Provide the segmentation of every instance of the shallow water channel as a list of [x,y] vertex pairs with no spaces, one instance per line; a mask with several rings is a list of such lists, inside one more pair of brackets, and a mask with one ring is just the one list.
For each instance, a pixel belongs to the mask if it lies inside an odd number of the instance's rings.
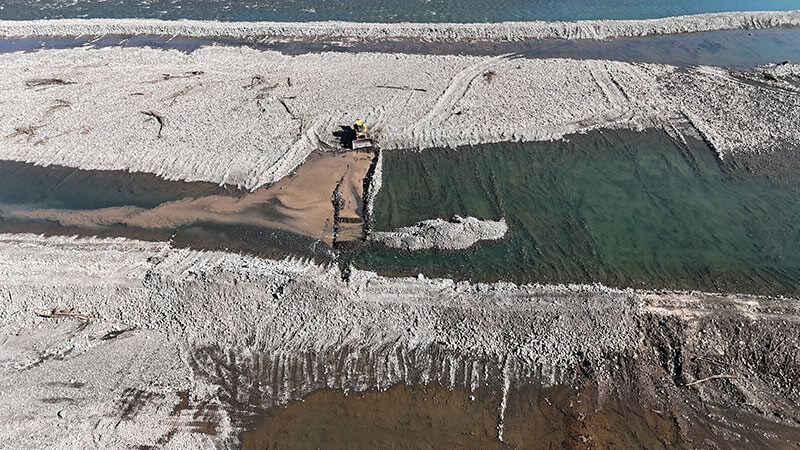
[[[510,232],[503,240],[478,243],[474,248],[456,252],[405,252],[372,244],[341,251],[343,261],[385,274],[439,276],[479,281],[550,282],[598,282],[617,287],[655,288],[798,295],[800,287],[800,177],[786,177],[770,169],[753,172],[721,163],[703,142],[690,140],[683,146],[661,132],[606,131],[572,136],[559,142],[484,145],[453,150],[389,151],[384,152],[383,184],[375,203],[374,228],[387,231],[431,218],[457,215],[507,220]],[[351,241],[360,240],[361,188],[372,156],[365,154],[314,154],[296,173],[274,185],[251,193],[210,183],[168,181],[153,175],[120,171],[85,171],[55,166],[43,167],[13,162],[0,162],[0,232],[29,232],[56,235],[120,236],[148,240],[170,241],[174,246],[239,252],[268,257],[298,255],[331,262],[335,218],[332,193],[339,188],[342,208],[336,217],[345,218],[338,235]]]
[[[363,181],[373,156],[366,153],[330,153],[314,152],[296,172],[272,185],[249,192],[230,186],[219,186],[212,183],[168,181],[154,175],[119,171],[80,170],[57,166],[45,167],[0,160],[0,232],[29,232],[50,235],[119,236],[147,240],[170,241],[174,246],[208,250],[225,250],[270,257],[297,255],[330,262],[334,255],[331,248],[335,240],[360,239],[362,208],[361,200]],[[332,199],[335,189],[338,193],[336,214]]]
[[483,242],[466,251],[441,253],[434,251],[406,252],[373,245],[354,256],[358,266],[389,274],[441,276],[484,281],[507,280],[518,282],[598,282],[617,287],[697,289],[730,292],[798,294],[800,282],[800,184],[734,169],[720,163],[704,143],[690,140],[686,147],[660,132],[643,133],[607,131],[569,137],[565,142],[484,145],[453,150],[400,151],[384,153],[383,185],[375,204],[375,230],[390,230],[435,217],[448,218],[455,214],[486,219],[507,218],[510,233],[503,240]]
[[758,30],[729,30],[657,36],[635,37],[600,40],[561,40],[553,39],[506,42],[428,42],[420,40],[361,40],[349,41],[336,38],[291,39],[278,37],[252,40],[239,40],[228,38],[201,38],[149,36],[85,36],[52,38],[38,37],[0,38],[0,53],[83,47],[94,48],[121,47],[147,47],[167,50],[172,49],[189,53],[203,47],[217,45],[251,47],[260,50],[272,50],[292,55],[320,52],[336,52],[359,53],[363,52],[479,56],[514,54],[526,58],[606,59],[619,61],[657,63],[680,66],[709,65],[744,70],[763,64],[800,60],[800,29],[787,28]]

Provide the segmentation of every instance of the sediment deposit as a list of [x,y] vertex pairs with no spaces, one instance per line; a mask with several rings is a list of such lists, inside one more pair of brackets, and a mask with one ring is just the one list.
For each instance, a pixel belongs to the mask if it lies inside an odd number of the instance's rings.
[[[333,246],[335,233],[339,240],[347,240],[336,227],[336,219],[347,219],[356,229],[350,239],[360,239],[363,219],[361,188],[372,159],[370,154],[351,152],[338,153],[314,152],[298,170],[270,186],[248,192],[219,193],[214,195],[190,196],[164,202],[152,207],[122,206],[72,209],[54,208],[31,208],[30,204],[1,206],[0,215],[5,219],[47,221],[69,227],[78,227],[85,230],[101,230],[106,227],[122,225],[139,229],[176,229],[200,222],[210,222],[235,226],[241,225],[269,229],[276,229],[307,236]],[[330,199],[336,192],[339,200],[335,206]]]
[[[0,385],[3,393],[0,435],[15,448],[164,445],[173,447],[235,445],[243,429],[257,412],[324,387],[350,390],[385,389],[396,383],[433,383],[470,390],[492,387],[503,392],[526,383],[563,384],[589,374],[600,385],[592,400],[601,403],[631,396],[650,409],[673,412],[684,434],[708,413],[705,408],[739,408],[784,427],[796,424],[800,401],[797,339],[800,316],[795,300],[693,293],[653,293],[583,285],[559,286],[459,283],[441,279],[385,278],[355,269],[345,280],[337,267],[324,267],[297,260],[273,261],[231,254],[174,249],[167,244],[115,239],[43,238],[31,235],[1,235],[0,240],[0,296],[6,305],[0,312]],[[736,424],[719,419],[714,438],[735,446],[748,445]],[[497,406],[497,424],[503,425],[505,394]],[[700,381],[722,373],[725,377]]]
[[382,149],[450,147],[488,142],[548,140],[600,128],[663,128],[680,140],[685,132],[703,136],[722,158],[738,152],[766,152],[800,143],[800,96],[794,91],[773,86],[774,81],[755,82],[729,70],[701,67],[682,71],[672,66],[591,60],[523,59],[509,55],[493,57],[325,53],[290,56],[247,48],[207,47],[188,54],[144,48],[72,49],[0,54],[0,158],[42,164],[57,164],[86,169],[120,169],[154,173],[170,179],[202,180],[254,188],[277,181],[295,169],[315,149],[341,148],[343,128],[359,116],[367,120]]
[[504,218],[498,221],[482,220],[472,217],[453,216],[448,222],[440,218],[423,221],[408,227],[403,227],[392,231],[378,232],[373,232],[369,235],[369,239],[387,246],[412,251],[428,249],[449,250],[456,250],[469,248],[480,241],[502,239],[508,231],[508,227]]
[[322,22],[222,22],[189,20],[167,21],[152,19],[67,19],[24,21],[0,21],[0,36],[12,37],[29,36],[124,35],[143,35],[209,37],[226,37],[247,40],[264,40],[282,37],[336,38],[357,39],[420,39],[428,41],[476,40],[507,41],[530,39],[598,39],[737,29],[758,29],[800,26],[800,11],[764,11],[760,12],[728,12],[691,15],[644,20],[589,20],[569,22],[546,22],[542,21],[485,23],[369,23],[332,21]]

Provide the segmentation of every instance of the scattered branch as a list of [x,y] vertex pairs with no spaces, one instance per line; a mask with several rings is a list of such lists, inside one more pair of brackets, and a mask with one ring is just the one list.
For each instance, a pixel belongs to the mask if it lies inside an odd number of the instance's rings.
[[695,385],[712,380],[717,379],[740,379],[743,377],[735,375],[719,374],[718,375],[714,375],[694,381],[685,385],[686,387]]
[[297,119],[297,118],[292,111],[291,111],[284,98],[278,98],[279,101],[283,106],[286,111],[292,118],[293,119]]
[[113,339],[126,332],[132,331],[135,329],[133,328],[129,328],[127,329],[115,330],[107,332],[104,336],[101,337],[101,340],[109,340]]
[[398,90],[408,90],[422,92],[427,92],[427,89],[421,88],[415,88],[405,85],[401,86],[387,85],[376,85],[377,88],[393,89]]
[[170,105],[170,106],[174,106],[174,105],[178,98],[184,95],[185,95],[196,87],[197,86],[192,86],[190,85],[176,92],[166,99],[171,100]]
[[89,321],[89,315],[77,312],[74,307],[68,310],[64,309],[55,308],[45,311],[36,311],[35,314],[40,317],[44,318],[53,319],[69,318],[73,319],[77,319],[83,321]]
[[25,135],[27,137],[25,142],[30,142],[36,135],[37,129],[43,126],[30,125],[32,126],[21,127],[15,128],[14,133],[11,134],[5,137],[11,139],[12,138]]
[[155,82],[162,81],[168,81],[174,79],[182,79],[196,77],[204,74],[204,71],[188,71],[181,75],[162,74],[161,79],[153,81]]
[[62,108],[66,108],[71,107],[71,103],[69,101],[61,99],[55,99],[55,104],[49,107],[49,110],[54,110]]
[[241,87],[244,89],[253,89],[253,88],[266,82],[266,81],[263,76],[259,75],[256,75],[251,78],[250,84]]
[[62,79],[56,78],[44,78],[42,79],[31,79],[26,81],[25,83],[27,87],[32,88],[46,86],[59,86],[75,84],[74,82],[66,81]]
[[304,127],[304,123],[303,118],[295,115],[284,100],[297,98],[293,96],[294,97],[278,98],[278,100],[283,106],[286,111],[291,117],[294,121],[295,120],[299,121],[299,127],[297,135],[298,139],[302,135]]
[[273,89],[279,86],[277,85],[279,84],[273,84],[271,85],[262,87],[259,91],[255,98],[257,100],[262,100],[268,97],[268,93]]
[[63,108],[67,108],[71,107],[71,103],[69,101],[61,99],[56,99],[55,104],[51,105],[48,109],[49,110],[45,112],[44,117],[47,117],[52,114],[56,111]]
[[159,138],[163,137],[162,136],[162,131],[165,125],[165,123],[164,119],[161,115],[154,111],[141,111],[141,113],[152,118],[156,119],[159,125],[159,128],[157,136]]

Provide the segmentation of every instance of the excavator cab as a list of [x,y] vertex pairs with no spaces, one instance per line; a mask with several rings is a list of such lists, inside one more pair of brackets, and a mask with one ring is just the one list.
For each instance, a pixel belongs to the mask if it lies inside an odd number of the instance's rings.
[[355,150],[370,148],[374,145],[372,140],[369,136],[366,124],[363,119],[357,119],[354,124],[355,138],[352,142],[352,149]]

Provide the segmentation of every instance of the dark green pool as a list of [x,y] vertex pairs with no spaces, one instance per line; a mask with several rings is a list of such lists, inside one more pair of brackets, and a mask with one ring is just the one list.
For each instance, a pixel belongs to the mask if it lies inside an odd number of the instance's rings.
[[466,251],[443,253],[432,251],[409,253],[372,245],[354,256],[358,265],[391,274],[423,274],[486,281],[502,279],[520,282],[598,282],[619,287],[673,288],[781,294],[798,294],[800,283],[800,185],[770,180],[764,176],[744,173],[719,164],[711,150],[699,141],[680,146],[664,133],[606,132],[572,136],[565,142],[485,145],[455,150],[385,152],[383,186],[376,200],[376,230],[388,230],[431,218],[465,214],[487,219],[506,217],[511,231],[504,240],[482,243]]

